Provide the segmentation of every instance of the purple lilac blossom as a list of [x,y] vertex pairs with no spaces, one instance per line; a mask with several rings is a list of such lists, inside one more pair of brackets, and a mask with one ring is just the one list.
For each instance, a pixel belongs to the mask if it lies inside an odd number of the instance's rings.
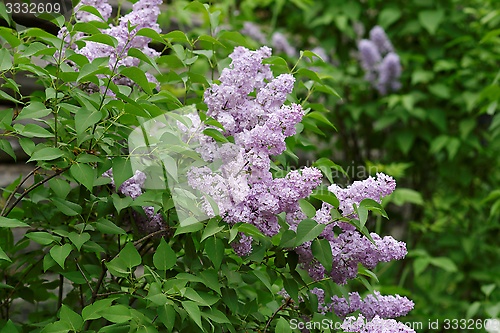
[[[332,280],[339,284],[345,284],[348,280],[356,277],[358,270],[358,264],[362,264],[371,270],[380,262],[403,259],[407,252],[405,243],[396,241],[392,236],[381,237],[374,233],[370,234],[374,243],[357,231],[353,225],[343,222],[332,222],[330,213],[334,206],[324,202],[322,206],[317,212],[313,219],[318,223],[328,225],[319,236],[329,241],[332,251],[332,264],[333,268],[329,275]],[[396,184],[393,178],[382,173],[378,173],[376,178],[370,177],[363,181],[358,181],[344,189],[335,184],[331,185],[328,189],[338,197],[340,203],[339,207],[345,217],[355,218],[352,204],[359,205],[363,199],[369,198],[380,203],[382,197],[389,195],[394,191]],[[307,242],[294,249],[298,255],[300,264],[314,280],[319,280],[328,275],[323,266],[314,258],[311,248],[311,242]],[[298,223],[305,218],[305,214],[290,209],[291,213],[287,214],[286,218],[291,230],[296,230]],[[334,226],[339,226],[342,231],[337,237],[333,231]]]
[[357,317],[349,317],[345,319],[340,328],[345,332],[368,333],[416,333],[413,329],[406,325],[393,319],[382,319],[377,316],[370,321],[365,319],[362,314]]
[[376,80],[378,65],[381,60],[381,56],[376,46],[373,42],[369,40],[364,39],[359,42],[358,47],[360,54],[361,63],[362,67],[365,71],[365,80],[366,80],[372,83]]
[[244,24],[243,28],[241,31],[241,33],[247,36],[248,36],[259,43],[263,45],[267,43],[267,41],[266,37],[262,32],[259,26],[252,22],[246,21]]
[[394,49],[383,28],[379,26],[375,26],[370,30],[369,34],[370,36],[370,40],[374,43],[381,54],[386,54],[394,51]]
[[359,55],[362,67],[365,72],[365,80],[369,82],[381,95],[385,95],[391,91],[398,91],[401,87],[399,80],[402,71],[399,57],[394,51],[393,47],[384,30],[380,26],[376,26],[369,32],[370,40],[362,39],[358,44]]
[[[137,48],[150,58],[156,58],[161,54],[147,45],[151,39],[143,36],[137,36],[137,32],[143,28],[150,28],[157,32],[161,32],[157,19],[160,12],[159,5],[162,5],[162,0],[140,0],[133,5],[132,11],[119,19],[119,23],[115,26],[111,25],[106,29],[101,29],[102,33],[106,34],[113,37],[117,40],[117,47],[90,41],[85,41],[85,46],[80,49],[73,43],[72,43],[65,27],[59,31],[58,36],[64,39],[75,52],[85,56],[91,63],[95,58],[109,57],[109,67],[113,70],[120,66],[133,67],[139,66],[140,60],[134,57],[127,56],[128,51],[132,48]],[[83,11],[77,11],[83,5],[89,5],[95,7],[101,14],[105,20],[108,20],[111,14],[111,7],[106,1],[84,0],[80,2],[75,11],[77,22],[85,22],[98,18],[94,15]],[[113,81],[117,84],[122,84],[131,85],[132,81],[126,78],[120,77],[116,77]],[[145,76],[159,88],[158,82],[154,76],[147,72]],[[73,42],[86,36],[83,33],[79,32],[73,38]],[[129,26],[134,28],[129,32]]]
[[375,293],[368,295],[363,301],[357,292],[348,293],[350,298],[346,299],[342,297],[334,296],[332,298],[332,308],[336,315],[342,319],[358,310],[367,320],[372,320],[375,316],[379,316],[381,318],[395,318],[403,316],[413,309],[414,303],[407,298],[399,295],[393,295],[383,296],[377,291],[373,292]]
[[[188,182],[191,187],[204,193],[213,199],[217,204],[219,214],[231,225],[239,222],[252,223],[265,235],[272,236],[278,233],[280,228],[277,215],[282,212],[290,213],[299,210],[298,200],[307,197],[321,181],[322,175],[317,168],[305,168],[299,171],[292,171],[283,178],[273,178],[270,169],[270,156],[281,154],[286,149],[285,138],[295,134],[295,125],[300,122],[304,114],[301,106],[296,104],[284,105],[287,95],[292,91],[295,80],[290,74],[282,74],[275,78],[268,65],[262,64],[262,60],[271,56],[271,49],[265,46],[255,51],[251,51],[243,47],[236,47],[230,57],[232,61],[230,67],[223,70],[219,79],[220,84],[213,84],[205,91],[204,100],[208,108],[207,114],[221,123],[224,127],[223,136],[234,136],[234,144],[227,143],[219,146],[211,139],[203,141],[200,136],[191,134],[192,129],[183,129],[200,143],[200,149],[205,151],[205,161],[211,162],[218,158],[222,164],[216,172],[208,167],[193,167],[188,174]],[[251,238],[245,236],[233,245],[238,254],[248,254],[251,250]],[[210,217],[216,215],[208,201],[202,207]],[[203,132],[203,127],[198,126],[199,133]],[[200,123],[196,120],[193,127]]]
[[[165,222],[161,213],[155,213],[154,207],[150,206],[143,207],[144,213],[143,215],[135,211],[131,212],[139,229],[146,233],[151,233],[165,228]],[[142,189],[146,179],[146,175],[141,171],[137,170],[132,177],[123,182],[121,186],[119,187],[118,192],[133,199],[135,199],[143,193]],[[114,182],[112,169],[110,169],[104,172],[102,176],[110,178],[112,187],[117,188]]]
[[379,67],[379,76],[378,81],[376,85],[378,90],[382,95],[386,94],[388,90],[395,91],[401,89],[401,84],[398,80],[401,74],[402,70],[399,57],[397,54],[391,52],[386,55],[383,60]]
[[329,191],[335,194],[340,203],[339,209],[342,211],[342,215],[348,217],[353,217],[354,211],[353,204],[359,205],[363,199],[371,199],[381,203],[381,198],[390,194],[396,189],[396,181],[390,176],[380,173],[376,173],[377,178],[370,177],[362,181],[356,181],[351,185],[344,189],[334,183],[328,187]]
[[297,50],[291,45],[286,37],[283,33],[279,32],[274,32],[271,38],[271,43],[274,49],[278,52],[282,52],[286,54],[287,56],[291,57],[295,57],[297,54]]

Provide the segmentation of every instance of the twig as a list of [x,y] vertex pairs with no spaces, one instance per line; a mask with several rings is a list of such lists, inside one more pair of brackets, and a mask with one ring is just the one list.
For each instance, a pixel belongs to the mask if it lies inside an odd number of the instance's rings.
[[75,262],[78,269],[85,280],[93,295],[94,291],[89,281],[83,271],[78,263],[77,259],[75,257]]
[[136,246],[142,242],[149,239],[154,237],[160,234],[164,233],[168,231],[168,229],[164,229],[157,231],[147,235],[140,239],[134,242],[133,245]]
[[42,185],[51,179],[63,173],[70,168],[68,167],[65,168],[60,170],[55,173],[54,174],[35,184],[34,184],[23,192],[20,196],[6,212],[1,216],[8,216],[8,215],[17,204],[30,192],[34,189],[41,185]]
[[0,214],[0,216],[4,216],[4,213],[10,202],[22,185],[37,171],[42,167],[38,166],[37,166],[21,180],[21,181],[11,193],[7,199],[4,206],[1,211]]
[[64,282],[64,278],[62,274],[59,274],[59,285],[58,300],[58,304],[57,308],[58,310],[60,309],[62,305],[63,291]]
[[277,314],[282,310],[293,302],[292,298],[290,297],[285,300],[285,301],[273,314],[267,322],[265,327],[264,328],[263,333],[266,333],[268,328],[268,327]]
[[100,275],[96,285],[96,288],[93,290],[92,295],[91,302],[89,303],[93,304],[97,298],[98,292],[106,274],[107,270],[107,269],[104,263],[105,259],[104,258],[101,262],[102,268],[101,275]]

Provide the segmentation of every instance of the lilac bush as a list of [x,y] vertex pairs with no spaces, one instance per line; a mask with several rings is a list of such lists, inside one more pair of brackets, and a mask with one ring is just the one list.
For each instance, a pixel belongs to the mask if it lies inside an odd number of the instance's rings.
[[[31,302],[42,308],[29,315],[27,332],[71,332],[124,331],[131,332],[192,331],[268,331],[286,327],[286,318],[313,318],[319,316],[342,319],[345,332],[391,332],[402,327],[392,319],[406,314],[414,305],[406,297],[351,294],[348,299],[335,296],[337,289],[384,262],[402,259],[406,254],[406,243],[371,232],[365,227],[369,210],[386,216],[380,200],[395,191],[395,179],[382,173],[342,188],[332,182],[320,164],[291,170],[287,155],[292,155],[293,143],[304,139],[301,122],[313,112],[300,96],[293,96],[297,72],[321,82],[317,74],[303,68],[274,74],[272,51],[267,45],[255,50],[237,45],[229,55],[220,45],[233,45],[238,36],[222,32],[194,37],[178,30],[162,35],[157,21],[162,0],[136,0],[131,12],[113,19],[111,7],[106,1],[82,0],[75,9],[74,24],[60,24],[59,39],[39,30],[15,31],[6,39],[9,46],[2,68],[13,73],[30,69],[46,87],[45,91],[14,100],[21,110],[7,109],[0,125],[7,135],[20,139],[20,145],[36,166],[29,176],[18,180],[1,195],[7,200],[0,213],[0,234],[6,240],[0,244],[0,262],[2,273],[0,323],[14,333],[24,322],[23,313],[13,309],[14,301]],[[277,33],[273,37],[275,48],[294,57],[296,50]],[[193,2],[190,6],[207,16],[211,27],[219,15],[209,6]],[[31,55],[13,55],[29,49],[47,61],[45,67],[35,66]],[[397,71],[386,56],[388,71],[382,82],[392,82]],[[149,45],[151,35],[169,54],[162,56]],[[231,58],[231,64],[217,73],[219,56]],[[389,50],[392,46],[375,34],[373,43]],[[166,64],[157,78],[145,71]],[[211,80],[195,72],[210,68],[214,72]],[[18,123],[16,117],[32,118],[39,125]],[[35,183],[23,192],[20,187],[32,175]],[[135,146],[124,144],[130,138],[145,139]],[[20,241],[14,240],[12,228],[21,228]],[[175,112],[180,109],[196,111],[182,116]],[[145,170],[138,168],[131,159],[138,158]],[[171,186],[171,180],[187,187]],[[37,44],[26,45],[38,37]],[[311,116],[308,125],[316,124]],[[359,312],[358,319],[349,316]]]

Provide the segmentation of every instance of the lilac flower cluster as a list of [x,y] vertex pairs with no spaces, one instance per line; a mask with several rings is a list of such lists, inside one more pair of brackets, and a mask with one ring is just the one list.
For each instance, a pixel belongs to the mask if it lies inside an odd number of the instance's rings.
[[[165,222],[162,215],[159,213],[155,213],[155,208],[151,206],[147,206],[143,208],[145,214],[143,215],[135,211],[132,213],[138,227],[145,233],[151,233],[165,228]],[[137,170],[133,176],[122,183],[119,188],[118,192],[133,199],[135,199],[143,193],[142,189],[146,180],[146,174]],[[102,175],[111,179],[111,184],[114,189],[116,187],[114,182],[112,169],[109,169]]]
[[[317,212],[314,218],[318,223],[327,225],[320,236],[329,241],[332,251],[333,260],[332,264],[333,268],[329,275],[332,280],[339,284],[345,284],[348,280],[356,277],[359,263],[372,270],[380,262],[385,262],[402,259],[407,254],[406,243],[397,241],[390,236],[381,237],[375,233],[370,233],[373,243],[366,237],[356,230],[353,225],[343,222],[333,222],[330,214],[333,206],[325,202]],[[354,218],[352,204],[358,205],[361,201],[367,198],[380,202],[382,197],[390,194],[394,191],[396,184],[392,177],[379,173],[376,179],[371,177],[363,181],[358,181],[344,189],[335,184],[331,185],[328,189],[338,197],[340,203],[339,207],[345,217]],[[295,249],[299,256],[299,260],[302,266],[314,280],[323,279],[328,273],[320,263],[313,256],[310,242],[303,244]],[[301,212],[296,212],[287,215],[287,222],[291,225],[290,229],[295,230],[296,226],[306,216]],[[336,236],[333,230],[335,226],[340,227],[341,233]]]
[[340,328],[345,332],[368,333],[416,333],[413,329],[406,325],[393,319],[383,319],[376,315],[371,321],[366,321],[362,314],[357,317],[349,317],[345,319]]
[[342,215],[348,217],[352,217],[354,213],[353,204],[359,205],[363,199],[371,199],[381,203],[381,198],[390,194],[396,189],[396,183],[393,178],[382,173],[377,173],[377,178],[370,177],[362,181],[356,181],[351,185],[344,189],[335,184],[333,184],[328,188],[330,192],[334,193],[338,199],[340,204],[339,208],[342,212]]
[[[284,105],[287,96],[293,89],[294,77],[286,73],[274,78],[269,66],[262,64],[262,60],[272,55],[269,47],[263,47],[256,51],[251,51],[243,47],[237,47],[230,56],[232,60],[230,67],[223,70],[219,78],[220,84],[213,84],[205,91],[204,100],[208,108],[207,115],[213,117],[224,126],[223,136],[233,136],[235,144],[227,143],[219,146],[208,140],[201,142],[202,157],[209,163],[218,158],[222,164],[216,172],[208,167],[193,167],[188,174],[189,185],[211,197],[218,204],[219,214],[230,224],[241,222],[253,224],[265,235],[272,236],[280,231],[277,214],[284,212],[291,213],[300,211],[298,201],[308,196],[321,181],[322,175],[317,168],[305,168],[300,171],[292,171],[283,178],[274,178],[270,172],[271,156],[280,154],[286,149],[285,138],[295,134],[295,125],[300,122],[304,112],[299,104]],[[239,241],[232,244],[237,253],[243,255],[250,253],[252,237],[242,235]],[[215,215],[208,201],[203,207],[209,216]]]
[[[58,36],[64,39],[75,52],[85,56],[91,61],[97,58],[104,57],[109,57],[109,67],[113,70],[119,66],[134,67],[139,66],[140,60],[134,57],[127,56],[127,52],[132,48],[137,48],[150,58],[156,58],[161,54],[148,46],[150,38],[136,35],[138,31],[143,28],[149,28],[161,33],[157,20],[160,10],[158,6],[162,4],[162,0],[140,0],[133,5],[133,10],[124,16],[119,18],[119,22],[117,26],[111,25],[106,29],[101,29],[102,33],[114,37],[118,42],[116,48],[110,45],[89,41],[85,41],[85,46],[80,48],[73,42],[82,39],[86,35],[80,32],[74,35],[72,42],[70,39],[67,30],[65,27],[60,30]],[[104,20],[108,20],[111,14],[111,7],[106,0],[101,1],[91,0],[82,0],[75,9],[75,15],[77,22],[88,22],[99,18],[89,12],[78,10],[85,5],[92,6],[100,12]],[[123,78],[117,78],[114,83],[131,85],[132,83],[129,79]],[[145,73],[149,81],[155,83],[158,87],[158,81],[149,73]]]
[[402,70],[399,57],[394,51],[393,45],[388,38],[384,30],[379,26],[375,26],[369,33],[371,39],[362,39],[358,44],[359,53],[362,67],[365,71],[365,79],[371,83],[383,96],[390,91],[395,91],[401,89],[401,84],[399,80]]
[[381,318],[395,318],[403,316],[413,309],[414,303],[407,298],[399,295],[394,295],[382,296],[379,291],[374,291],[374,293],[369,295],[363,300],[357,292],[348,293],[350,298],[346,299],[342,297],[334,296],[332,298],[332,307],[337,316],[344,318],[358,310],[367,320],[371,320],[377,316]]

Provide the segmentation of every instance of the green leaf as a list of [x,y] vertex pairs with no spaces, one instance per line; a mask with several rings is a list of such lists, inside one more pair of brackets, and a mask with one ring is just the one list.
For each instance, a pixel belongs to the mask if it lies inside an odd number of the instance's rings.
[[216,271],[220,268],[224,255],[224,245],[221,239],[218,238],[214,236],[207,239],[206,239],[204,243],[205,245],[204,247],[207,254],[209,258],[212,262]]
[[3,48],[1,49],[0,50],[0,72],[6,71],[12,68],[12,57],[10,53],[7,49]]
[[58,178],[52,178],[52,179],[48,181],[49,186],[51,189],[56,195],[57,196],[62,199],[65,199],[71,190],[71,188],[70,184],[66,181],[62,179]]
[[4,252],[2,248],[0,246],[0,260],[4,260],[7,261],[12,262],[12,261],[5,252]]
[[483,285],[482,285],[480,289],[484,293],[486,297],[489,297],[493,291],[496,287],[496,284],[492,283],[493,284]]
[[311,218],[315,216],[316,214],[316,210],[314,206],[306,200],[304,199],[300,199],[299,201],[299,205],[303,213],[309,218]]
[[332,268],[332,262],[333,260],[331,246],[328,240],[324,239],[315,239],[312,243],[311,248],[314,256],[324,267],[327,272],[331,272]]
[[219,224],[218,220],[214,218],[209,220],[207,225],[204,230],[201,239],[201,241],[203,241],[207,238],[223,230],[224,230],[224,226],[219,226]]
[[133,318],[131,313],[130,308],[120,304],[121,305],[114,305],[106,308],[100,311],[101,316],[112,323],[124,323],[129,321]]
[[16,219],[13,219],[0,216],[0,228],[10,228],[25,227],[29,227],[29,225]]
[[118,213],[122,210],[128,207],[132,204],[134,200],[130,197],[127,196],[122,198],[118,194],[114,193],[113,193],[111,197],[112,197],[113,203]]
[[164,44],[165,44],[165,41],[159,33],[158,35],[158,32],[150,28],[141,28],[137,33],[136,35],[139,36],[144,36],[150,38],[154,41]]
[[296,247],[306,242],[314,239],[321,234],[325,227],[325,224],[319,224],[315,221],[311,219],[305,219],[299,223],[296,233],[297,233],[295,244]]
[[320,200],[338,208],[339,206],[339,202],[335,195],[332,193],[328,191],[315,191],[314,193],[309,196],[311,197]]
[[177,30],[173,30],[175,31],[171,31],[164,35],[164,38],[169,41],[172,42],[182,42],[189,43],[189,39],[188,38],[184,32]]
[[155,267],[159,270],[168,270],[172,268],[176,264],[177,258],[175,253],[167,242],[162,238],[158,247],[153,256],[153,262]]
[[84,321],[97,319],[103,317],[100,313],[101,311],[110,307],[113,301],[113,299],[107,298],[103,298],[105,299],[98,300],[96,301],[92,304],[87,305],[82,311],[82,317]]
[[21,102],[13,97],[2,90],[0,90],[0,99],[2,99],[10,101],[17,104],[21,104]]
[[[0,331],[0,333],[19,333],[19,332],[14,323],[9,319],[5,324],[5,325]],[[0,3],[0,6],[4,5]]]
[[334,130],[338,130],[336,128],[324,114],[320,112],[316,111],[315,112],[311,112],[307,113],[306,118],[312,118],[319,121],[319,122],[324,124],[334,129]]
[[67,257],[68,257],[72,250],[72,246],[69,244],[65,244],[61,246],[59,245],[54,245],[50,250],[50,254],[53,259],[57,263],[64,269],[64,264]]
[[132,268],[138,266],[142,263],[142,259],[139,253],[135,247],[131,242],[130,242],[125,245],[125,247],[119,252],[119,257],[124,261],[128,268]]
[[64,156],[64,152],[57,148],[51,147],[46,147],[39,150],[35,151],[31,157],[28,161],[28,162],[33,161],[45,161],[54,160],[63,156]]
[[172,305],[168,304],[164,304],[164,305],[157,308],[158,319],[160,320],[167,329],[168,333],[172,331],[175,323],[176,312]]
[[81,213],[82,212],[82,208],[81,206],[77,204],[57,197],[52,197],[51,200],[58,210],[64,214],[68,216],[75,216]]
[[417,277],[426,269],[430,262],[430,258],[428,257],[422,257],[415,259],[415,261],[413,262],[413,266],[415,277]]
[[83,324],[83,320],[81,316],[72,310],[67,306],[64,303],[61,307],[59,314],[59,318],[60,318],[62,322],[66,322],[71,328],[73,331],[77,332],[82,328]]
[[203,280],[203,283],[209,288],[221,295],[220,285],[219,280],[218,272],[215,270],[211,268],[204,270],[200,272],[200,276]]
[[70,172],[72,176],[76,181],[85,186],[88,190],[92,192],[94,181],[96,177],[96,170],[90,166],[86,164],[80,163],[76,163],[78,164],[73,164],[70,168]]
[[102,119],[102,113],[96,110],[93,111],[83,107],[75,114],[75,126],[78,137],[82,136],[87,129],[95,124]]
[[17,31],[14,30],[10,28],[4,27],[0,27],[0,37],[4,38],[12,47],[16,47],[20,45],[21,44],[21,40],[19,39],[17,35]]
[[0,150],[3,151],[13,158],[15,160],[17,160],[16,154],[15,153],[10,142],[10,141],[4,139],[0,139]]
[[183,308],[185,309],[188,314],[199,327],[203,330],[203,327],[201,321],[201,313],[196,303],[192,301],[182,301],[181,303]]
[[375,200],[370,199],[366,198],[368,199],[363,199],[360,204],[359,207],[363,207],[371,211],[376,211],[380,213],[383,217],[388,218],[388,216],[381,204],[375,201]]
[[227,138],[218,130],[210,128],[203,130],[203,134],[204,134],[213,138],[215,141],[224,143],[229,142]]
[[290,324],[284,317],[280,317],[276,325],[274,332],[279,333],[291,333],[292,331]]
[[400,206],[404,204],[405,203],[410,203],[419,205],[423,205],[424,203],[422,196],[420,193],[412,189],[402,188],[397,188],[391,195],[390,197],[392,202],[397,205]]
[[99,219],[96,223],[95,225],[96,229],[105,234],[112,234],[125,235],[126,233],[124,230],[112,222],[106,219]]
[[90,41],[103,44],[108,45],[114,48],[116,48],[118,44],[118,43],[117,39],[107,34],[102,33],[100,34],[94,34],[88,37],[81,38],[80,40],[86,41]]
[[202,312],[202,316],[203,316],[209,319],[214,322],[222,324],[223,323],[230,323],[230,322],[226,315],[217,309],[212,308],[210,309],[209,309],[204,312]]
[[144,91],[150,95],[154,94],[153,93],[152,88],[151,90],[150,84],[143,70],[142,70],[137,67],[122,67],[119,71],[120,74],[130,79],[141,87]]
[[436,258],[431,258],[429,262],[433,265],[437,267],[441,268],[446,271],[453,273],[458,271],[457,267],[453,261],[450,258],[446,257],[434,257]]
[[71,326],[66,322],[60,321],[56,321],[58,322],[51,323],[45,326],[41,332],[42,333],[66,333],[70,331],[71,330]]
[[132,48],[128,50],[127,55],[133,57],[137,58],[137,59],[141,60],[150,65],[157,70],[158,74],[159,73],[161,72],[156,63],[153,59],[147,56],[141,51],[140,50],[135,48]]
[[38,101],[32,101],[28,106],[24,107],[16,118],[17,120],[26,119],[33,119],[42,118],[48,116],[53,111],[50,109],[46,108],[44,104]]
[[262,271],[257,269],[255,269],[251,271],[251,274],[255,275],[266,287],[271,293],[272,291],[272,287],[268,275]]
[[419,12],[418,17],[419,21],[424,28],[432,35],[434,35],[439,25],[442,21],[444,17],[444,11],[442,10],[427,10]]
[[81,248],[81,247],[91,238],[89,233],[81,233],[71,232],[68,237],[75,246],[76,247],[79,252]]
[[384,28],[386,29],[400,18],[402,14],[400,9],[395,7],[390,7],[382,9],[378,16],[378,24]]
[[54,242],[59,242],[61,239],[61,237],[51,234],[47,232],[31,232],[24,235],[28,238],[34,241],[39,244],[44,245],[48,245]]
[[[30,123],[23,127],[20,133],[22,135],[29,138],[37,137],[38,138],[52,138],[53,134],[48,131],[40,126],[35,124]],[[13,127],[16,128],[21,128],[15,126],[21,124],[17,124]]]

